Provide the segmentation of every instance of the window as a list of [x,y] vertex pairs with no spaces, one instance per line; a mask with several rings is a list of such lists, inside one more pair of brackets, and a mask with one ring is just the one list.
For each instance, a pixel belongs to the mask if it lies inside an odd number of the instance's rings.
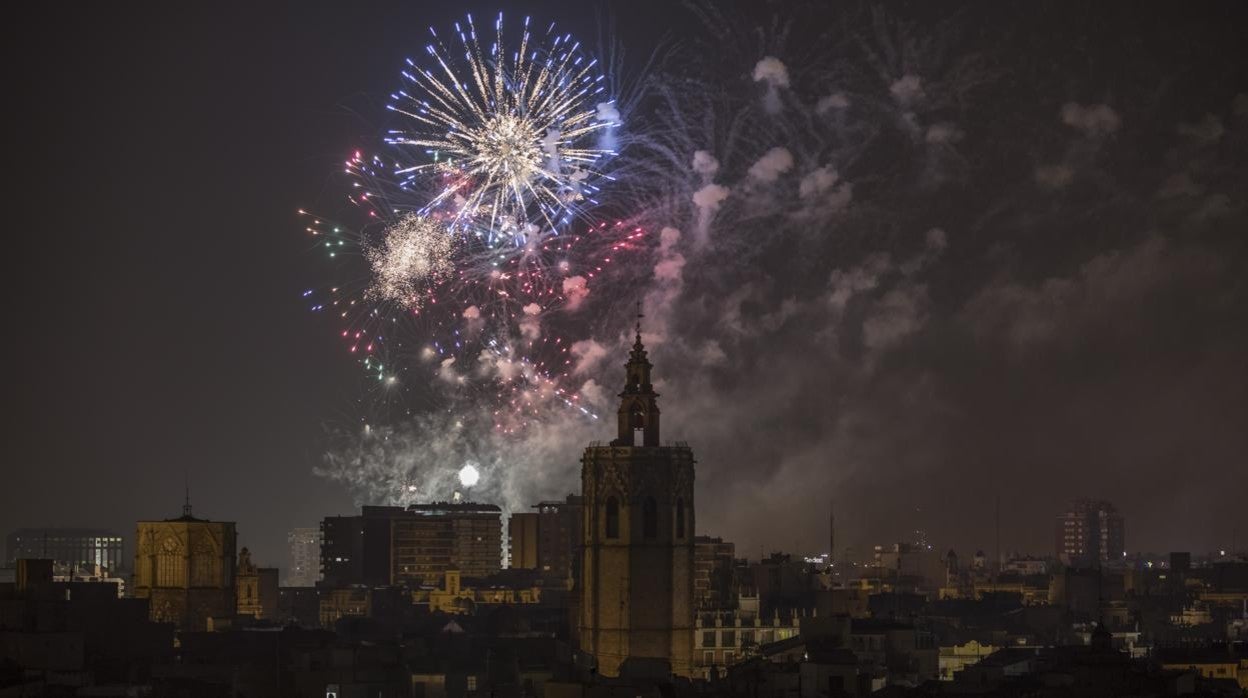
[[722,647],[736,647],[736,633],[732,630],[726,630],[722,632],[721,637]]
[[606,530],[605,534],[607,538],[612,539],[619,538],[619,508],[618,501],[614,496],[607,499],[606,510]]
[[675,534],[677,539],[682,539],[685,535],[685,514],[683,498],[678,498],[676,505],[676,515]]
[[155,586],[166,587],[182,586],[183,580],[182,557],[174,554],[165,553],[158,556],[158,562]]
[[657,537],[657,507],[653,497],[647,497],[643,504],[643,537],[648,540],[653,539]]
[[715,653],[712,651],[708,651],[703,653],[703,666],[711,666],[715,664]]
[[715,631],[703,631],[703,638],[702,645],[705,647],[716,647],[716,635]]

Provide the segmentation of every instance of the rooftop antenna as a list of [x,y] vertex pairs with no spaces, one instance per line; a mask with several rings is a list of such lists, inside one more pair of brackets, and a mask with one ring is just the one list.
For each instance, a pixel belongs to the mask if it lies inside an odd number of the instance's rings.
[[996,550],[995,552],[996,558],[993,571],[994,592],[995,586],[998,580],[998,573],[1002,564],[1000,542],[1000,497],[998,492],[995,499],[995,542]]
[[641,319],[645,317],[642,311],[642,303],[639,299],[636,304],[637,308],[636,319],[637,317],[636,328],[637,341],[640,342],[641,324]]
[[189,496],[189,475],[184,475],[185,479],[185,496],[183,508],[183,517],[190,518],[192,517],[192,508]]
[[834,503],[830,498],[829,505],[829,555],[828,562],[830,567],[835,565],[835,526]]

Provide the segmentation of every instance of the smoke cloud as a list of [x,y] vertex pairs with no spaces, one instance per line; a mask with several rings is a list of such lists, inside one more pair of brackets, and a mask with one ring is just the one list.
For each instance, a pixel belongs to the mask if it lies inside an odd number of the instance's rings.
[[765,83],[766,91],[764,98],[765,109],[770,113],[778,113],[782,108],[779,92],[780,88],[789,88],[789,77],[788,70],[784,63],[772,56],[766,56],[758,61],[753,70],[753,78],[755,82]]
[[775,182],[780,176],[788,171],[793,167],[794,161],[792,154],[784,147],[774,147],[757,160],[749,169],[749,176],[754,180],[765,183]]
[[[865,20],[813,2],[786,35],[764,19],[714,25],[660,68],[654,113],[627,114],[631,130],[654,135],[635,144],[640,177],[622,179],[609,194],[627,202],[645,237],[611,274],[563,279],[564,310],[522,313],[516,322],[541,319],[539,342],[565,337],[565,395],[543,387],[539,373],[500,349],[489,370],[530,401],[539,417],[514,425],[452,392],[447,410],[352,437],[327,460],[322,473],[362,489],[361,499],[394,495],[415,481],[422,498],[454,488],[453,475],[469,459],[483,472],[471,496],[519,508],[578,489],[578,455],[589,441],[608,439],[638,299],[664,417],[664,438],[687,440],[697,452],[698,534],[725,535],[744,553],[779,548],[822,552],[829,504],[838,509],[838,539],[857,556],[923,529],[940,547],[981,548],[995,497],[1002,498],[1002,539],[1009,548],[1048,550],[1053,513],[1071,496],[1108,497],[1131,518],[1131,537],[1150,549],[1187,549],[1213,539],[1240,511],[1225,475],[1240,468],[1248,439],[1236,418],[1248,412],[1248,325],[1239,320],[1248,295],[1237,271],[1247,264],[1244,158],[1248,156],[1248,91],[1237,85],[1195,109],[1162,78],[1134,69],[1107,36],[1088,43],[1056,31],[1042,60],[952,21],[931,25],[881,12]],[[1184,453],[1185,481],[1160,493],[1154,484],[1173,469],[1174,453]],[[775,56],[812,46],[797,81]],[[462,365],[432,359],[428,369],[458,389]],[[1224,64],[1230,33],[1222,44],[1198,50],[1209,69]],[[1067,100],[1113,90],[1113,105]],[[1006,26],[1030,26],[1003,9],[987,11]],[[757,37],[759,50],[740,60],[741,37]],[[1037,104],[1003,115],[1002,104]],[[1054,60],[1069,64],[1055,80]]]

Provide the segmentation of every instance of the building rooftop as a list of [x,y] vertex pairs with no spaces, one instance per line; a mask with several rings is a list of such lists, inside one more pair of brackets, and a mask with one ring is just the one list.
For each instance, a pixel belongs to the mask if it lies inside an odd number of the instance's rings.
[[483,513],[488,514],[501,513],[501,509],[498,505],[472,502],[433,502],[429,503],[413,504],[407,507],[408,512],[424,515],[435,515],[447,513]]

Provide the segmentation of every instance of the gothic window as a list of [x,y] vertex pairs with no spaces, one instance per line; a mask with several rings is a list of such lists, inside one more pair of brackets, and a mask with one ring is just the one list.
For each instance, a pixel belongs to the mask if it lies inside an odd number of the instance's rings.
[[158,555],[157,587],[174,587],[183,585],[183,558],[179,555],[165,554]]
[[185,576],[184,559],[180,544],[176,539],[169,537],[162,542],[161,548],[157,555],[156,586],[161,587],[178,587],[184,584]]
[[614,496],[607,499],[606,508],[606,538],[613,539],[619,538],[619,506],[618,501]]
[[657,507],[653,497],[648,497],[644,500],[643,509],[643,537],[646,539],[653,539],[657,537]]
[[683,498],[677,498],[675,518],[676,518],[675,529],[675,534],[676,538],[681,539],[685,537],[685,510],[683,500]]
[[191,563],[191,586],[204,587],[218,586],[220,582],[219,578],[219,566],[216,554],[211,544],[201,539],[194,547]]

